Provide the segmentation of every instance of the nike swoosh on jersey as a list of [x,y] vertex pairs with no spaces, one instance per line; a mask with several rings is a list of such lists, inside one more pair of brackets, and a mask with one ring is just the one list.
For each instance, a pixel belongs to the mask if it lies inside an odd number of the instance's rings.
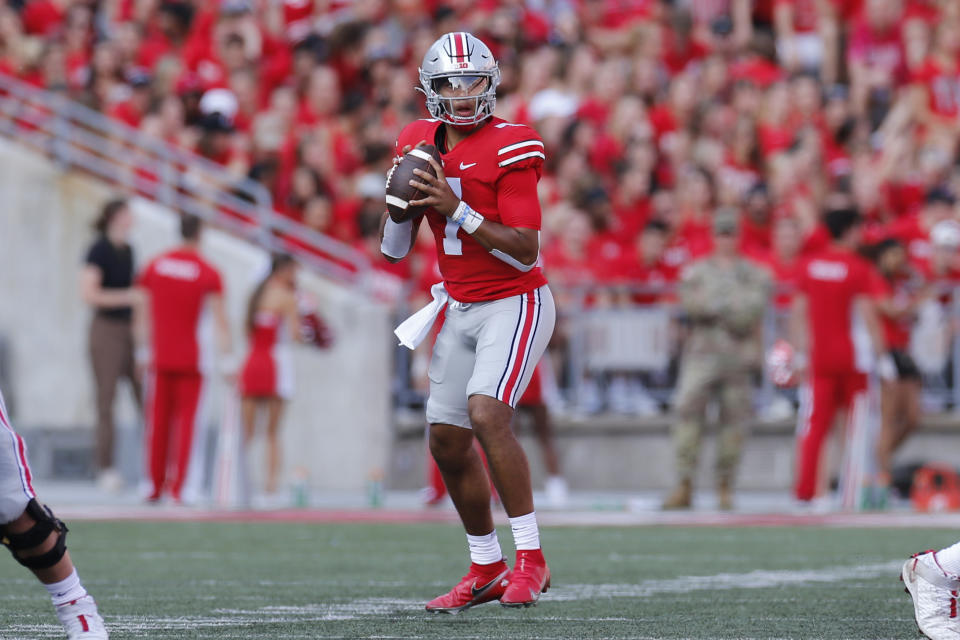
[[478,588],[476,582],[471,586],[471,595],[475,598],[479,597],[494,586],[501,578],[499,576],[486,584]]
[[464,164],[462,161],[459,166],[459,167],[461,171],[469,168],[476,165],[477,164],[476,162],[467,164]]

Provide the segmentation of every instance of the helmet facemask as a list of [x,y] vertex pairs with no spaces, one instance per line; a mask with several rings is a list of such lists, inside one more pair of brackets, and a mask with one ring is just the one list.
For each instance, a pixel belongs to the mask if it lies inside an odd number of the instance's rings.
[[[418,89],[426,95],[426,106],[432,117],[455,126],[473,126],[493,115],[496,102],[496,86],[499,82],[499,69],[495,68],[492,72],[472,71],[461,74],[454,74],[432,77],[428,77],[421,71],[421,85]],[[465,101],[473,101],[474,109],[470,115],[457,115],[456,105]]]
[[[472,127],[493,115],[496,101],[496,89],[500,81],[500,71],[493,54],[484,43],[470,34],[462,32],[445,34],[428,49],[419,70],[420,90],[426,97],[426,106],[432,117],[453,126]],[[466,100],[473,102],[472,113],[458,115],[455,108],[456,103]]]

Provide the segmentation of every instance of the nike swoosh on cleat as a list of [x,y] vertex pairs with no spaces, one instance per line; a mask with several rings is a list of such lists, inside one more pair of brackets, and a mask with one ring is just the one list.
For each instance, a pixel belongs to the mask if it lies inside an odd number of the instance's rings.
[[461,162],[459,167],[461,171],[469,168],[476,165],[477,164],[476,162],[468,164],[463,164],[465,163]]
[[481,596],[492,588],[500,579],[500,576],[492,580],[486,584],[478,588],[475,580],[474,584],[471,587],[471,594],[474,599]]

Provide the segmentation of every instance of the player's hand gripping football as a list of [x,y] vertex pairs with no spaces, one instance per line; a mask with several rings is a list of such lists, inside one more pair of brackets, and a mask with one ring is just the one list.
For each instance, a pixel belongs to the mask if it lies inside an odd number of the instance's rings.
[[451,188],[439,163],[431,157],[429,160],[437,176],[431,175],[427,172],[417,169],[413,171],[421,180],[410,180],[409,184],[428,195],[424,198],[410,201],[409,206],[424,206],[431,207],[444,216],[450,217],[460,204],[460,200]]

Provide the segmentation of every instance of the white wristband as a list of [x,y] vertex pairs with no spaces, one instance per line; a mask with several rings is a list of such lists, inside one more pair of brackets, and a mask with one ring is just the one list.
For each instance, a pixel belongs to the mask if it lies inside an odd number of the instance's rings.
[[150,364],[151,358],[151,351],[149,346],[144,345],[140,345],[135,348],[134,355],[134,360],[137,365],[145,366]]
[[409,252],[412,228],[412,219],[397,224],[387,215],[381,246],[381,252],[385,255],[397,259],[405,257]]
[[465,202],[462,200],[450,218],[465,231],[468,233],[473,234],[484,220],[484,217],[479,213],[475,211]]

